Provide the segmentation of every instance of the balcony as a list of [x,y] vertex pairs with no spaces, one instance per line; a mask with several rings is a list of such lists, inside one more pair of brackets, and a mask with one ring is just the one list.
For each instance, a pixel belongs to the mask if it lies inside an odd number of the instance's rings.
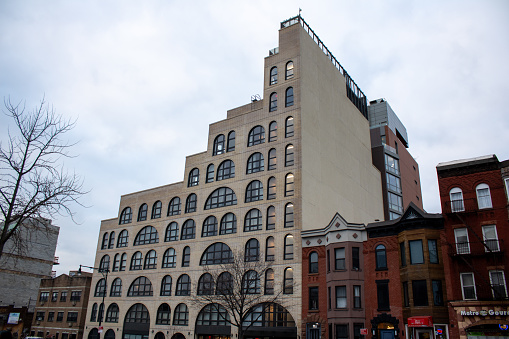
[[461,213],[472,213],[478,211],[478,205],[476,199],[461,199],[459,200],[451,200],[443,202],[442,207],[442,211],[444,214]]
[[503,244],[503,240],[498,239],[479,241],[461,242],[452,244],[451,249],[451,255],[454,256],[467,255],[474,256],[491,255],[495,254],[498,255],[502,255],[505,249]]

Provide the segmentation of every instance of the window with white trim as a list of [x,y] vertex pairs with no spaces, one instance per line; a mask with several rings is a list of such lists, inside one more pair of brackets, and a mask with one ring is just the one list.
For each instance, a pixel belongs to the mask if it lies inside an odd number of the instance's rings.
[[483,184],[479,184],[476,188],[476,191],[478,203],[478,208],[481,209],[492,208],[492,203],[489,186],[487,184],[481,183]]
[[476,300],[476,293],[474,276],[472,272],[467,272],[469,273],[460,273],[461,282],[463,299],[466,300]]
[[488,272],[490,276],[490,281],[493,297],[494,299],[499,300],[506,299],[507,297],[507,289],[503,270],[492,270]]
[[470,252],[470,247],[467,229],[465,228],[458,228],[454,230],[456,245],[457,254],[469,254]]
[[460,212],[465,210],[464,205],[463,195],[462,190],[458,187],[454,187],[456,188],[451,189],[449,193],[450,197],[451,205],[451,211],[454,212]]
[[482,226],[483,239],[485,246],[485,251],[488,252],[492,251],[493,252],[497,252],[500,250],[497,232],[496,227],[496,225],[484,225],[486,226]]

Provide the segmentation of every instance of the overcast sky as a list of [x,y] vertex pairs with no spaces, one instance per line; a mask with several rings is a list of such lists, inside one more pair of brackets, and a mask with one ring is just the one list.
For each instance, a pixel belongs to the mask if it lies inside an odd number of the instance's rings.
[[[505,100],[509,93],[509,1],[442,1],[321,1],[154,1],[26,1],[2,0],[0,4],[0,98],[10,97],[13,102],[25,101],[27,108],[34,108],[43,96],[62,115],[79,120],[70,138],[79,141],[73,153],[80,156],[65,163],[85,178],[85,188],[92,190],[83,201],[89,208],[76,208],[78,226],[66,217],[54,221],[61,229],[56,253],[62,264],[56,267],[58,275],[78,268],[79,264],[93,265],[101,220],[117,217],[120,195],[183,180],[185,156],[206,150],[208,124],[226,118],[226,110],[249,103],[251,95],[263,93],[263,60],[277,44],[280,22],[298,14],[299,6],[306,21],[345,68],[370,100],[385,98],[407,128],[410,151],[419,164],[425,210],[438,214],[440,207],[435,166],[441,162],[496,153],[500,161],[509,159],[509,116]],[[5,141],[8,121],[2,113],[0,117],[0,138]]]

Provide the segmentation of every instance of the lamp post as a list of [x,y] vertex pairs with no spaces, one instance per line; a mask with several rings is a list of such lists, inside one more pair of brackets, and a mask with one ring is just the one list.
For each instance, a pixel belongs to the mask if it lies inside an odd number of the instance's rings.
[[[97,268],[89,266],[81,265],[80,266],[78,272],[80,276],[82,267],[87,268],[94,270],[96,270],[100,273],[101,273],[105,281],[104,288],[104,290],[102,294],[102,302],[100,307],[99,305],[98,319],[99,317],[99,328],[101,328],[102,321],[105,311],[105,302],[104,304],[106,294],[107,292],[107,279],[109,271],[109,269],[107,268]],[[97,339],[101,338],[100,337],[100,332],[98,332],[98,336]],[[101,310],[101,305],[102,307],[102,313]]]

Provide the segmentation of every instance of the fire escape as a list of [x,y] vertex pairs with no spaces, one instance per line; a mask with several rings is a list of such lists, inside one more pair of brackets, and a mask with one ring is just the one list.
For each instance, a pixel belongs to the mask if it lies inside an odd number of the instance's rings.
[[[472,220],[477,220],[479,215],[485,211],[478,209],[477,199],[462,199],[460,200],[445,201],[442,206],[444,215],[448,218],[464,225],[468,232],[472,237],[456,240],[452,243],[448,242],[449,252],[449,256],[459,265],[463,264],[468,267],[475,277],[475,287],[473,300],[507,300],[508,296],[506,292],[506,288],[503,280],[491,279],[487,273],[487,266],[492,270],[504,271],[504,260],[505,248],[503,240],[497,238],[491,239],[483,236],[480,226],[474,228]],[[478,265],[481,263],[486,263],[486,265]]]

